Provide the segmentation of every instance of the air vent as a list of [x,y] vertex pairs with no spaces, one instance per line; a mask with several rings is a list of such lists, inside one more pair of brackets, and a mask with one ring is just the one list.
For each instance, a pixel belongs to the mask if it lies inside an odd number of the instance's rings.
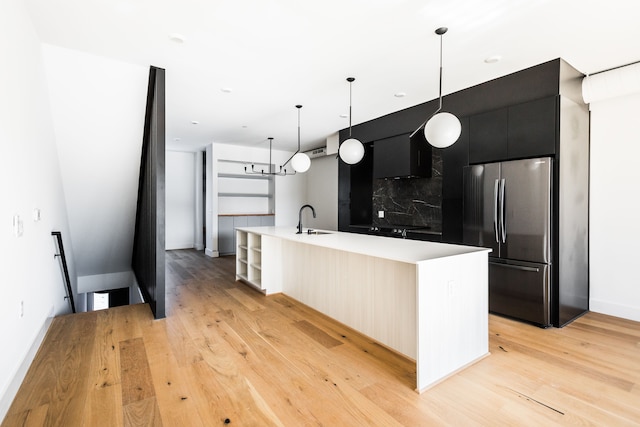
[[323,147],[315,149],[305,152],[311,159],[319,157],[322,157],[327,155],[327,149],[326,147]]

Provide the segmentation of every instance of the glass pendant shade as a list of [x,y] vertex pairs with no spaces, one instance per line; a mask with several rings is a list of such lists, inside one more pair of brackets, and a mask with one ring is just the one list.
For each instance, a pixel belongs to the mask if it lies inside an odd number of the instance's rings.
[[291,159],[291,164],[293,168],[296,172],[301,173],[306,172],[310,168],[311,162],[309,156],[304,153],[297,152]]
[[340,146],[339,151],[339,156],[345,163],[350,164],[355,164],[359,162],[364,156],[364,147],[362,143],[358,140],[354,138],[346,139]]
[[449,30],[445,27],[441,27],[435,30],[435,34],[440,37],[440,62],[439,85],[439,104],[438,108],[432,116],[410,135],[412,137],[424,126],[424,134],[427,141],[431,146],[438,148],[446,148],[454,144],[459,138],[461,134],[461,122],[454,114],[442,111],[442,78],[443,74],[442,59],[442,36]]
[[427,122],[424,128],[425,137],[431,145],[437,148],[447,148],[456,142],[460,136],[461,132],[461,124],[459,119],[453,114],[446,112],[440,112],[431,117]]

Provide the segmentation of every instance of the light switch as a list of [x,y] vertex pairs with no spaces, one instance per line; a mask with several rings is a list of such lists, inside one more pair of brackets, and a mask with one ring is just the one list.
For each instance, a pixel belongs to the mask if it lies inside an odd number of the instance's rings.
[[378,218],[384,218],[384,211],[378,211]]
[[34,222],[37,222],[41,220],[41,213],[40,209],[36,208],[33,211],[32,217]]

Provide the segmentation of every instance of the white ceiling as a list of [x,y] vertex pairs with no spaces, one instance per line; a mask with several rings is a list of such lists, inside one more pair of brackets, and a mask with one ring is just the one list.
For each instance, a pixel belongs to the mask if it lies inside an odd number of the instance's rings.
[[[438,97],[439,41],[433,30],[443,25],[450,28],[444,39],[444,66],[443,93],[449,93],[559,57],[563,58],[583,73],[589,74],[640,60],[640,2],[634,0],[325,0],[319,1],[289,0],[26,0],[41,41],[146,66],[155,65],[166,69],[167,101],[167,148],[193,150],[215,142],[267,147],[267,137],[274,137],[274,148],[295,150],[297,133],[296,104],[301,104],[301,130],[303,150],[322,146],[327,136],[348,126],[348,119],[339,117],[348,113],[349,87],[345,77],[353,76],[353,124],[357,124]],[[492,55],[501,55],[503,60],[489,65],[483,60]],[[169,39],[176,32],[187,38],[181,45]],[[397,92],[407,93],[403,98],[394,97]]]

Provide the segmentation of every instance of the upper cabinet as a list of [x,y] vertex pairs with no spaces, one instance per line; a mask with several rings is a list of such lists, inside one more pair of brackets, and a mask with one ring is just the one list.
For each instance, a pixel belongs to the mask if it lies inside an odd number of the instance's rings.
[[469,161],[471,164],[551,155],[555,154],[558,115],[557,111],[557,96],[552,96],[484,113],[473,115],[469,118],[470,128],[469,151]]
[[508,112],[508,154],[510,158],[522,158],[547,156],[555,154],[558,115],[557,110],[557,97],[553,96],[509,107]]
[[406,134],[396,136],[375,141],[373,146],[374,150],[374,159],[373,174],[374,178],[420,177],[431,177],[432,155],[431,147],[424,138],[422,132],[418,132],[412,139]]
[[469,119],[470,135],[469,156],[471,163],[482,163],[503,160],[508,158],[508,109],[505,108],[471,116]]

